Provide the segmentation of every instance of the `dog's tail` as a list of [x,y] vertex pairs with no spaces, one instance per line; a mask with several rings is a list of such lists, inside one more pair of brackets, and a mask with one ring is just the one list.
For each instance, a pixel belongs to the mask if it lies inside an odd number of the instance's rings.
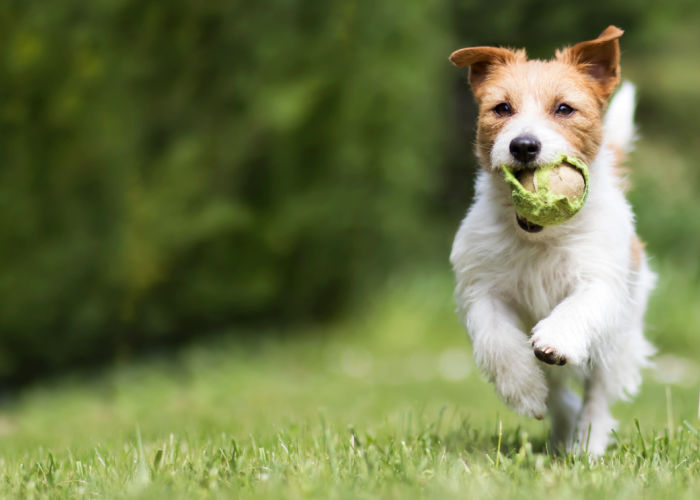
[[624,177],[624,170],[622,166],[627,157],[628,153],[633,149],[636,133],[634,121],[634,115],[636,104],[636,90],[634,85],[630,81],[625,81],[616,93],[610,103],[604,119],[604,139],[605,145],[614,153],[616,162],[616,169],[621,176]]

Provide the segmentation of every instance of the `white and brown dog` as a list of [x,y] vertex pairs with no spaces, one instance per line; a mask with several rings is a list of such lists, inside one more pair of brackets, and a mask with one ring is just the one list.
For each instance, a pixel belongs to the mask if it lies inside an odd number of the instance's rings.
[[[608,106],[608,100],[620,81],[619,46],[620,29],[610,25],[598,38],[559,50],[551,61],[528,60],[524,51],[493,47],[474,47],[457,50],[449,58],[458,67],[469,67],[469,81],[479,106],[476,154],[482,167],[477,175],[474,202],[457,232],[450,258],[456,274],[458,308],[472,341],[476,361],[506,403],[520,413],[540,419],[547,413],[552,417],[552,440],[559,447],[596,456],[604,453],[615,422],[609,410],[610,403],[638,392],[642,371],[654,349],[643,337],[643,320],[647,299],[655,280],[635,232],[633,212],[625,197],[620,165],[633,142],[634,86],[624,83]],[[562,153],[580,158],[590,166],[589,196],[581,211],[567,222],[543,228],[516,216],[500,167],[505,164],[514,169],[535,168],[555,160]],[[567,385],[567,376],[572,373],[584,381],[583,402]]]

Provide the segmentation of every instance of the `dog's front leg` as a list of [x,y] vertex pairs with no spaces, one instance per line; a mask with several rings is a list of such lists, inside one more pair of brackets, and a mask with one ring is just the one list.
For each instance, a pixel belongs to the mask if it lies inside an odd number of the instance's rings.
[[476,362],[494,384],[499,395],[505,402],[519,413],[540,419],[545,415],[548,387],[544,374],[534,357],[526,334],[517,326],[518,322],[516,316],[501,299],[493,296],[486,296],[473,301],[467,311],[467,329],[473,341],[473,346]]
[[616,321],[616,314],[622,294],[616,292],[613,286],[600,282],[580,287],[555,307],[550,315],[538,322],[533,329],[531,340],[535,356],[545,363],[562,365],[568,362],[574,365],[582,365],[588,362],[593,343],[602,341],[604,335]]

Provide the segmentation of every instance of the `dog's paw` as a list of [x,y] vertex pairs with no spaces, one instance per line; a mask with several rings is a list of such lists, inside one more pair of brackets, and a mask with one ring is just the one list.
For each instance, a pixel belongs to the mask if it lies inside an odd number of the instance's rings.
[[498,374],[494,380],[497,392],[506,404],[518,413],[535,418],[539,420],[543,419],[547,412],[547,406],[548,386],[544,374],[537,366],[533,359],[533,366],[521,366],[504,371]]
[[532,333],[531,342],[536,358],[545,363],[552,365],[564,365],[568,362],[575,365],[580,365],[586,362],[588,354],[584,336],[568,325],[561,329],[549,324],[544,320],[535,326]]
[[548,346],[544,346],[533,342],[534,353],[537,358],[541,361],[551,365],[557,365],[562,366],[566,364],[567,360],[566,356],[560,353],[553,348]]

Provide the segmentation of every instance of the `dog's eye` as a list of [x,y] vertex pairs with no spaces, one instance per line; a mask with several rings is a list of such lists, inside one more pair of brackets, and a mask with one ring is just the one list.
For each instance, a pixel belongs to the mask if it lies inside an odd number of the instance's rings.
[[513,114],[511,106],[507,103],[504,103],[506,102],[498,104],[494,109],[493,107],[493,112],[499,117],[505,117],[509,116]]
[[557,107],[555,113],[558,116],[566,117],[571,115],[575,110],[569,105],[564,103],[557,105]]

